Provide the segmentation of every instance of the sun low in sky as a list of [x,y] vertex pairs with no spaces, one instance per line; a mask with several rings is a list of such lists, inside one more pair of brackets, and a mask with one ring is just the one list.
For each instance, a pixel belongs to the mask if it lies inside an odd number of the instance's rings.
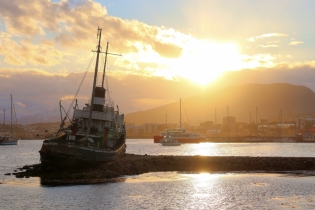
[[[271,72],[276,68],[294,69],[304,67],[313,68],[314,64],[315,35],[313,10],[315,2],[311,0],[295,1],[291,0],[265,1],[240,0],[234,1],[223,0],[197,1],[182,0],[166,1],[156,1],[140,0],[136,1],[118,0],[37,0],[13,1],[0,0],[0,72],[1,86],[1,96],[11,89],[22,88],[14,84],[26,84],[26,80],[33,84],[53,87],[49,90],[58,100],[72,97],[76,90],[65,92],[65,88],[70,82],[74,87],[80,80],[78,74],[82,74],[88,69],[91,73],[93,69],[88,66],[97,44],[96,32],[98,27],[102,28],[102,42],[103,50],[109,41],[109,52],[122,54],[122,57],[109,57],[108,75],[120,81],[122,86],[132,76],[146,80],[157,78],[173,81],[186,81],[201,86],[210,85],[230,72],[254,71],[258,69],[264,69]],[[171,100],[178,100],[175,92],[166,99],[150,99],[151,95],[134,96],[132,105],[127,110],[135,110],[139,101],[157,102],[146,107],[162,105]],[[33,100],[39,100],[42,94],[40,90],[28,89],[24,86],[23,90],[35,92]],[[121,92],[117,100],[123,100],[124,96]],[[131,93],[123,93],[131,97]],[[141,88],[140,82],[135,83]]]

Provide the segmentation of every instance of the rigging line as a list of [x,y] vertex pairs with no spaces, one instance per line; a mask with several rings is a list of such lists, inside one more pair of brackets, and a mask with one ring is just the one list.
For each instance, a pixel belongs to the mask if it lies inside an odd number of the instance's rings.
[[61,107],[66,115],[65,118],[68,118],[70,122],[71,123],[72,123],[71,119],[69,117],[68,112],[67,114],[65,110],[62,105]]
[[118,58],[117,56],[114,61],[110,66],[110,68],[108,68],[108,72],[110,70],[113,65],[114,65]]
[[[14,102],[12,103],[13,107],[14,115],[13,114],[14,118],[14,122],[15,126],[18,125],[17,120],[15,109]],[[15,129],[16,136],[18,134],[17,130],[16,132],[17,129]]]
[[70,111],[77,96],[79,91],[86,76],[89,68],[90,68],[93,58],[94,60],[95,54],[94,52],[93,55],[94,56],[92,56],[87,68],[84,75],[83,76],[83,77],[80,83],[79,88],[78,88],[74,97],[72,101],[66,114],[68,115]]
[[108,96],[111,101],[111,91],[109,87],[110,86],[109,82],[110,82],[108,77],[106,77],[106,85],[108,92]]
[[189,125],[189,126],[192,132],[192,129],[188,116],[185,108],[183,104],[183,102],[180,103],[182,104],[187,118]]

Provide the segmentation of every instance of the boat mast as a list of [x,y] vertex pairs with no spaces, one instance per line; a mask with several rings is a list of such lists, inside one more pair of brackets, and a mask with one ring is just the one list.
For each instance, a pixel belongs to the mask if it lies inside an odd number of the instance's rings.
[[227,105],[227,124],[228,136],[229,138],[229,132],[230,128],[229,121],[229,110]]
[[282,108],[280,112],[281,114],[281,124],[280,127],[281,125],[280,130],[280,138],[282,138]]
[[215,138],[217,136],[216,123],[216,108],[215,110],[215,127],[214,125],[215,129]]
[[258,137],[258,126],[257,113],[257,106],[256,108],[256,137]]
[[166,130],[167,128],[167,113],[166,115]]
[[107,56],[108,54],[118,56],[123,56],[120,54],[110,53],[108,52],[108,48],[109,42],[107,42],[106,50],[105,55],[105,59],[103,71],[102,82],[102,87],[104,88],[105,73],[106,69],[107,61]]
[[12,94],[10,94],[11,104],[11,124],[10,135],[12,138]]
[[104,87],[105,72],[106,68],[107,61],[108,49],[108,44],[110,43],[107,42],[106,50],[105,55],[105,59],[103,71],[102,83],[102,87]]
[[63,100],[60,100],[59,105],[60,107],[60,111],[61,123],[63,123],[62,110],[61,105],[61,101]]
[[3,136],[5,136],[5,108],[4,110],[4,118],[3,131]]
[[100,51],[101,33],[102,29],[98,27],[98,30],[97,37],[99,40],[97,48],[97,54],[95,67],[94,78],[92,90],[92,94],[89,116],[89,124],[87,134],[90,134],[91,122],[93,108],[95,92],[96,82],[98,68],[99,56],[101,49]]
[[250,136],[252,136],[252,127],[251,116],[251,112],[249,112],[250,116],[250,124],[249,122],[250,128]]
[[181,97],[180,100],[180,124],[179,128],[181,129],[182,125],[181,127]]

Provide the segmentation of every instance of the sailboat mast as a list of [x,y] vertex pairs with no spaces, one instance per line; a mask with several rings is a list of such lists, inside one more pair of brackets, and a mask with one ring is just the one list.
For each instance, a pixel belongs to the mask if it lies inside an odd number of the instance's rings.
[[251,112],[249,112],[250,117],[249,121],[250,119],[250,124],[249,122],[250,128],[250,136],[252,136],[252,125],[251,116]]
[[106,50],[105,55],[105,59],[103,71],[102,83],[102,87],[104,87],[105,72],[106,68],[107,61],[108,49],[108,44],[110,43],[107,42]]
[[91,101],[89,116],[89,124],[87,134],[91,133],[90,132],[91,122],[93,108],[95,92],[96,83],[98,67],[100,50],[101,46],[100,48],[101,38],[101,33],[102,29],[100,28],[98,28],[98,32],[97,37],[99,40],[99,42],[97,48],[97,54],[95,67],[94,78],[92,90],[92,94]]
[[5,136],[5,108],[4,110],[4,118],[3,131],[3,136]]
[[229,138],[229,132],[230,128],[229,121],[229,110],[227,105],[227,123],[228,127],[227,125],[228,135]]
[[11,124],[10,135],[12,138],[12,94],[10,94],[11,104]]
[[166,115],[166,130],[167,128],[167,113]]
[[181,125],[181,97],[180,100],[180,124],[179,128],[183,127]]
[[281,110],[281,123],[280,127],[281,125],[280,130],[280,137],[282,137],[282,108]]
[[216,122],[216,117],[217,119],[216,112],[216,108],[215,111],[215,127],[214,125],[215,129],[215,138],[217,135]]
[[258,125],[257,112],[257,106],[256,108],[256,136],[258,136]]

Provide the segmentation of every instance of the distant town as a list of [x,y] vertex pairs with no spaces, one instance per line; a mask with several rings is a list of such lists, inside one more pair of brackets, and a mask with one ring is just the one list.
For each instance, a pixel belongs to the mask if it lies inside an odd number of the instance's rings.
[[[269,121],[266,119],[261,119],[257,124],[254,120],[251,123],[237,122],[235,117],[231,116],[227,117],[224,117],[222,123],[216,123],[212,121],[207,121],[203,122],[198,126],[189,126],[189,123],[185,123],[181,126],[187,130],[187,131],[198,132],[202,135],[208,138],[215,137],[233,137],[256,136],[277,137],[281,136],[285,136],[292,137],[297,135],[302,132],[312,132],[313,127],[315,124],[315,118],[308,117],[302,118],[295,120],[281,122]],[[178,128],[180,124],[163,124],[149,123],[150,122],[137,126],[130,124],[126,124],[127,130],[127,138],[140,138],[145,137],[150,138],[154,135],[162,132],[167,129],[171,129]],[[315,133],[315,127],[314,130]]]
[[[228,117],[224,117],[222,123],[216,123],[212,121],[206,121],[201,123],[197,126],[191,126],[187,123],[183,123],[181,127],[186,129],[187,131],[198,132],[203,136],[208,138],[219,137],[237,137],[254,136],[277,137],[281,136],[284,137],[293,137],[303,132],[315,132],[315,118],[309,117],[302,118],[295,120],[279,122],[269,121],[266,119],[261,119],[257,124],[254,119],[251,123],[237,122],[234,116],[230,116]],[[13,135],[23,139],[43,139],[48,137],[57,132],[61,122],[56,122],[54,123],[39,123],[20,125],[15,125],[12,129]],[[151,138],[155,135],[169,129],[179,128],[179,124],[171,123],[168,124],[164,123],[151,123],[150,122],[137,126],[128,122],[126,125],[127,133],[127,138]],[[8,124],[5,125],[1,124],[0,132],[0,136],[10,134],[11,130],[11,126]]]

